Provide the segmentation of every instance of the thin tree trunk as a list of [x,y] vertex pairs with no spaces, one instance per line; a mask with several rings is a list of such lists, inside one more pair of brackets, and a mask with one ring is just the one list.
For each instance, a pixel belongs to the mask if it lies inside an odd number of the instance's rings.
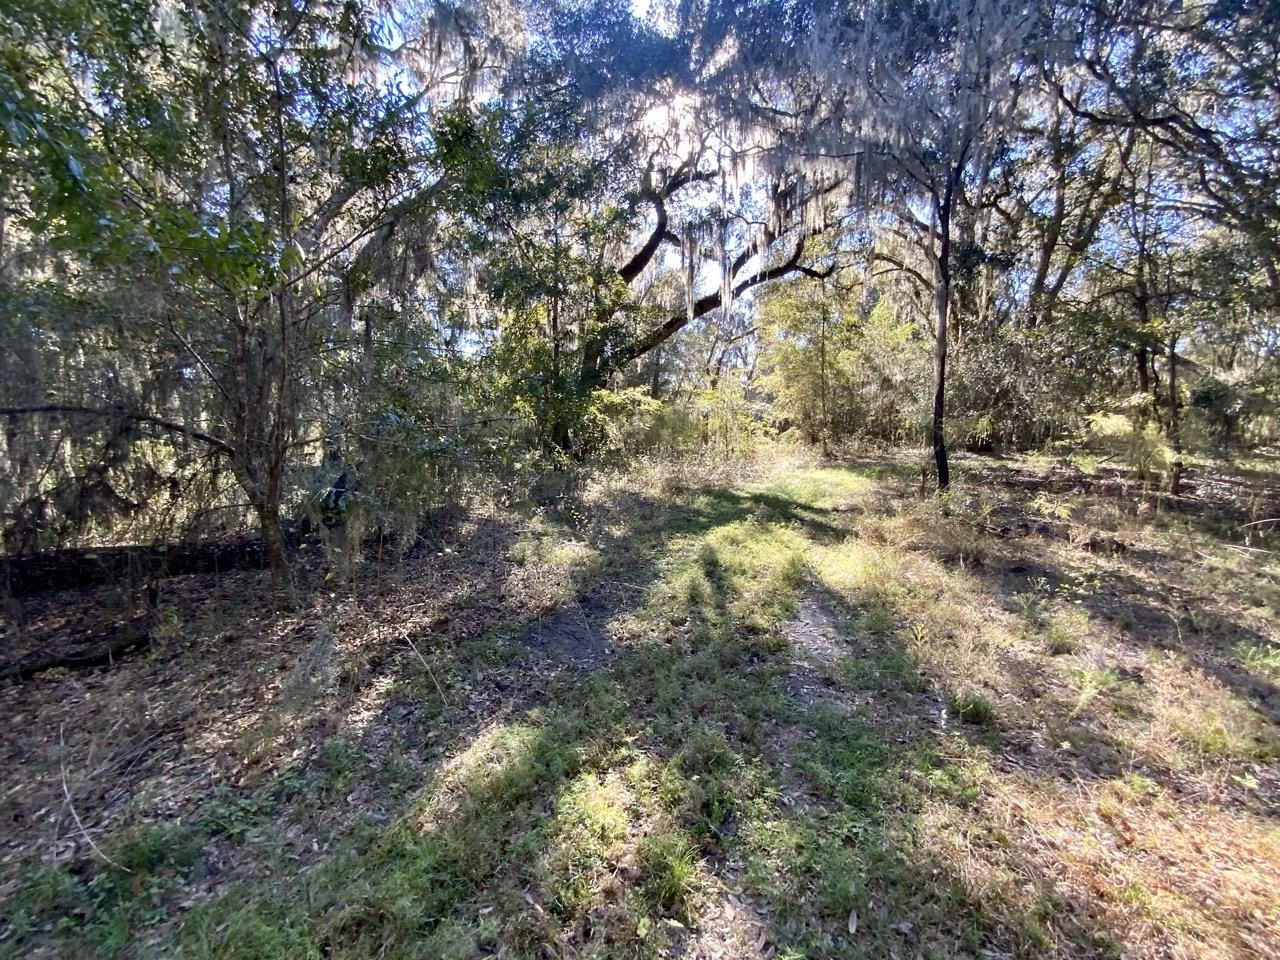
[[949,485],[949,466],[944,432],[945,418],[945,388],[947,349],[949,284],[944,280],[938,284],[935,296],[935,340],[934,373],[935,385],[933,401],[931,438],[938,479],[938,491],[945,491]]
[[297,602],[288,561],[279,507],[277,498],[262,501],[255,505],[259,520],[264,549],[270,571],[273,596],[280,609],[291,610],[296,608]]
[[374,313],[372,308],[367,308],[363,311],[362,320],[362,340],[361,373],[362,381],[366,387],[373,382],[376,356],[375,343]]
[[1168,398],[1169,410],[1168,429],[1169,441],[1174,453],[1174,457],[1169,480],[1169,491],[1171,495],[1178,495],[1184,466],[1182,458],[1182,450],[1178,406],[1177,377],[1177,358],[1176,347],[1178,339],[1176,333],[1170,336],[1167,349],[1168,373]]
[[936,273],[934,310],[935,338],[934,375],[935,380],[932,413],[931,439],[937,474],[937,488],[940,493],[949,487],[949,468],[945,437],[945,393],[951,283],[949,258],[951,241],[951,216],[954,193],[954,173],[948,179],[944,194],[937,206],[939,249],[935,269]]
[[820,398],[823,429],[822,438],[823,456],[829,456],[831,429],[828,408],[827,358],[826,349],[826,333],[827,317],[824,309],[820,322],[819,350],[820,354]]
[[[280,513],[291,420],[293,415],[291,330],[293,323],[291,280],[292,269],[286,259],[282,258],[280,282],[276,297],[279,321],[276,365],[275,403],[268,432],[267,475],[264,495],[259,511],[265,550],[271,571],[273,595],[279,608],[294,610],[297,605],[285,549]],[[272,73],[274,82],[277,166],[281,235],[287,251],[294,243],[293,224],[284,123],[284,95],[278,64],[272,62]]]

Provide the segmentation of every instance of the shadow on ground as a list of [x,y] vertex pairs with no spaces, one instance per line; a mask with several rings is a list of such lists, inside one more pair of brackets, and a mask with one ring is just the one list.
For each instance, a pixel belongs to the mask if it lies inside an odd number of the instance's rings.
[[[133,823],[71,871],[53,865],[16,888],[4,950],[52,956],[72,945],[83,953],[214,957],[667,957],[1114,956],[1130,934],[1114,910],[1063,884],[1043,859],[1017,856],[1015,836],[983,815],[991,785],[974,772],[1017,732],[956,718],[953,703],[966,678],[933,676],[909,643],[913,612],[905,602],[886,616],[869,598],[826,589],[813,575],[812,555],[857,539],[859,521],[884,501],[847,496],[800,499],[780,487],[695,491],[671,498],[633,494],[615,509],[551,515],[552,529],[591,544],[589,559],[560,570],[559,607],[534,614],[503,593],[512,578],[466,567],[446,599],[408,579],[381,600],[353,597],[369,641],[325,656],[322,631],[303,650],[317,652],[316,666],[294,657],[295,684],[280,686],[243,727],[269,741],[184,811],[182,820]],[[473,534],[485,550],[510,551],[520,534],[499,522]],[[1001,570],[977,568],[976,582],[992,594],[1007,588]],[[1029,542],[1017,563],[1062,576]],[[1026,774],[1050,781],[1081,774],[1053,763]],[[1120,584],[1133,603],[1154,604],[1135,584]],[[1070,713],[1070,700],[1047,694],[1049,712]],[[280,714],[297,718],[301,731],[272,728]],[[884,477],[869,470],[842,472],[868,484]],[[1260,929],[1244,923],[1240,945]]]

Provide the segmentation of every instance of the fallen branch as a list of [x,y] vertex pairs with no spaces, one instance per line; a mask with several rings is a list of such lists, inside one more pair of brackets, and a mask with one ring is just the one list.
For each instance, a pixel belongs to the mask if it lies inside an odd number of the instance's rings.
[[[39,653],[0,664],[0,680],[24,680],[44,671],[60,668],[72,670],[84,669],[110,664],[123,655],[150,643],[151,637],[150,630],[131,625],[107,641],[71,652],[55,654]],[[139,618],[144,621],[148,618]]]
[[255,538],[229,543],[183,543],[59,550],[29,555],[0,558],[0,589],[7,588],[15,597],[49,590],[76,589],[107,582],[121,582],[250,568],[265,567],[265,554],[261,541]]
[[129,869],[117,863],[101,850],[89,834],[76,810],[68,784],[65,760],[65,747],[64,728],[60,725],[59,733],[61,752],[59,760],[61,776],[61,783],[66,805],[70,811],[74,821],[81,834],[93,850],[108,864],[126,873],[133,873]]

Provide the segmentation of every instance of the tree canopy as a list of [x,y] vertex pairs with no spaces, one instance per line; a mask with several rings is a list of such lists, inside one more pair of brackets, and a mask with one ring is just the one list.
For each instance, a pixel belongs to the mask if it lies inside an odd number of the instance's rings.
[[317,0],[16,1],[0,15],[0,286],[5,550],[21,554],[64,544],[220,535],[255,517],[284,602],[289,532],[324,505],[364,519],[353,530],[389,529],[485,477],[509,484],[573,462],[792,436],[827,445],[858,441],[930,444],[938,488],[948,486],[948,446],[1021,447],[1086,436],[1100,418],[1120,417],[1136,436],[1154,429],[1167,455],[1162,480],[1176,492],[1186,445],[1218,451],[1271,436],[1280,281],[1280,89],[1275,4],[1222,0],[1035,3],[1022,0],[687,0],[653,3]]

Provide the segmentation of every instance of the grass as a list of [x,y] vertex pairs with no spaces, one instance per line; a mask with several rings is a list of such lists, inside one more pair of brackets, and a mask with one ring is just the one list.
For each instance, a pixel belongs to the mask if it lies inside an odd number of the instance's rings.
[[1261,673],[1274,677],[1280,677],[1280,645],[1273,643],[1251,643],[1242,641],[1237,645],[1236,650],[1242,662]]
[[[334,622],[337,683],[314,693],[309,709],[279,713],[259,688],[224,725],[207,716],[187,733],[189,748],[222,758],[224,772],[208,787],[150,805],[144,792],[114,823],[89,822],[102,853],[28,865],[6,890],[0,956],[279,958],[751,955],[766,945],[777,957],[1262,955],[1280,930],[1274,898],[1280,843],[1266,805],[1276,779],[1276,728],[1231,681],[1233,664],[1260,678],[1273,677],[1268,573],[1244,571],[1201,585],[1184,530],[1162,531],[1076,493],[1059,500],[988,486],[967,494],[961,460],[959,489],[942,505],[915,498],[916,475],[884,466],[803,468],[649,495],[653,478],[590,487],[556,512],[515,519],[497,571],[470,567],[416,628],[417,655],[400,639],[403,622],[438,593],[442,559],[384,610],[356,597]],[[527,623],[587,590],[614,654],[589,664],[556,659],[522,644]],[[1099,557],[1069,539],[1002,538],[986,533],[1012,511],[1115,531],[1147,550]],[[815,661],[796,625],[807,597],[833,610],[830,644]],[[1201,625],[1154,606],[1173,588]],[[1232,637],[1227,602],[1239,605],[1253,634]],[[158,791],[164,767],[147,768]]]
[[977,725],[989,725],[995,721],[995,709],[992,703],[983,695],[972,691],[963,691],[952,698],[950,704],[952,711],[958,719],[966,723]]

